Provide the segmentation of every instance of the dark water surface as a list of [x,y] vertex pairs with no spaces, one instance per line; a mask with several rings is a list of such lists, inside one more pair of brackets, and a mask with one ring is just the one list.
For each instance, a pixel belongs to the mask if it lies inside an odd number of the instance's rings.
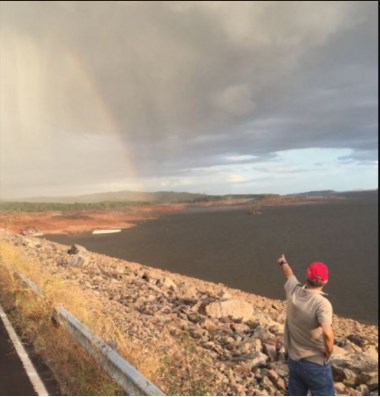
[[300,281],[304,280],[305,269],[313,261],[324,261],[330,268],[329,283],[325,289],[337,315],[377,324],[378,317],[378,203],[377,199],[355,199],[319,204],[309,204],[266,208],[261,215],[250,215],[246,208],[209,210],[190,210],[184,213],[166,215],[157,220],[143,222],[136,227],[117,234],[94,235],[86,234],[71,236],[47,236],[51,240],[66,244],[76,243],[85,246],[89,250],[214,282],[220,282],[234,288],[277,299],[284,299],[282,271],[276,263],[277,258],[284,253]]

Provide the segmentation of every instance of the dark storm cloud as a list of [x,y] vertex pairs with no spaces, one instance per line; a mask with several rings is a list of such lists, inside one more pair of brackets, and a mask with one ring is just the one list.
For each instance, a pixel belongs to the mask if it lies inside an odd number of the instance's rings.
[[[128,152],[129,159],[140,176],[171,176],[194,167],[205,167],[233,162],[228,156],[253,156],[251,162],[273,158],[278,151],[315,147],[353,149],[353,157],[365,161],[377,158],[377,61],[377,4],[372,2],[57,2],[1,2],[1,31],[2,57],[13,61],[2,61],[2,111],[8,116],[1,126],[2,140],[9,146],[22,136],[18,157],[7,153],[2,168],[13,170],[13,183],[21,182],[27,175],[25,164],[32,163],[29,173],[44,169],[40,184],[49,183],[58,172],[62,183],[106,180],[110,176],[123,175],[123,162],[113,149],[115,135]],[[75,144],[73,136],[105,135],[95,148]],[[5,81],[18,82],[10,89]],[[27,120],[22,123],[12,117]],[[12,100],[5,98],[11,92]]]

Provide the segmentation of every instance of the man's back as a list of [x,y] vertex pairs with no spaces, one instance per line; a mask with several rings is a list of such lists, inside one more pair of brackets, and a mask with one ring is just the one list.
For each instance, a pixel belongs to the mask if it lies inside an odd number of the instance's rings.
[[321,291],[303,288],[294,275],[286,279],[285,288],[287,299],[287,319],[285,327],[285,346],[290,357],[297,361],[306,357],[308,361],[323,365],[325,359],[324,350],[324,344],[321,326],[322,322],[327,321],[332,324],[332,307],[330,302],[322,295]]

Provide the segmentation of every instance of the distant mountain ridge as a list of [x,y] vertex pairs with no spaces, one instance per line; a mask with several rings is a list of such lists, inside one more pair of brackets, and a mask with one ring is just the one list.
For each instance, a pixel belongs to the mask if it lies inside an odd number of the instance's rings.
[[370,189],[366,190],[360,190],[340,191],[340,192],[333,190],[327,190],[313,191],[303,192],[285,195],[288,196],[296,196],[313,197],[320,196],[318,197],[329,196],[340,196],[353,198],[356,197],[367,196],[376,197],[378,194],[378,189]]
[[322,190],[320,191],[312,191],[304,192],[293,194],[289,194],[286,196],[324,196],[331,195],[339,193],[333,190]]
[[[5,200],[15,202],[38,203],[61,203],[65,204],[82,203],[119,202],[144,203],[169,203],[167,204],[186,202],[202,202],[214,200],[247,199],[258,199],[268,197],[277,197],[282,195],[276,194],[238,194],[212,195],[197,193],[165,191],[152,192],[120,191],[115,192],[106,192],[74,196],[48,197],[36,197],[13,200]],[[332,196],[337,195],[342,196],[353,197],[365,195],[377,196],[378,189],[374,190],[361,190],[342,192],[331,190],[310,191],[284,195],[284,197],[297,196],[311,197],[316,196]]]
[[90,194],[75,196],[51,197],[35,197],[16,201],[35,202],[42,202],[51,203],[55,202],[62,203],[94,203],[106,201],[123,201],[140,202],[155,203],[164,202],[171,203],[189,201],[197,201],[211,197],[205,194],[198,194],[183,192],[172,192],[168,191],[150,192],[122,191],[116,192],[107,192]]
[[123,191],[116,192],[108,192],[98,193],[76,196],[52,197],[36,197],[14,200],[13,201],[17,202],[44,203],[62,203],[66,204],[77,203],[88,203],[111,202],[129,202],[152,203],[169,203],[194,202],[198,202],[216,200],[241,199],[247,199],[262,198],[270,196],[279,196],[275,194],[238,194],[216,195],[211,195],[198,193],[180,192],[167,191],[149,192]]

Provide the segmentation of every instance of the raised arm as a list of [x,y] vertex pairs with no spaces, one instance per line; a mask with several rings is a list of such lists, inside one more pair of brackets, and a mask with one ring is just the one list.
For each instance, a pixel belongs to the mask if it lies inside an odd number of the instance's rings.
[[293,272],[284,255],[283,253],[282,256],[278,259],[278,263],[282,268],[285,278],[287,279],[293,275]]

